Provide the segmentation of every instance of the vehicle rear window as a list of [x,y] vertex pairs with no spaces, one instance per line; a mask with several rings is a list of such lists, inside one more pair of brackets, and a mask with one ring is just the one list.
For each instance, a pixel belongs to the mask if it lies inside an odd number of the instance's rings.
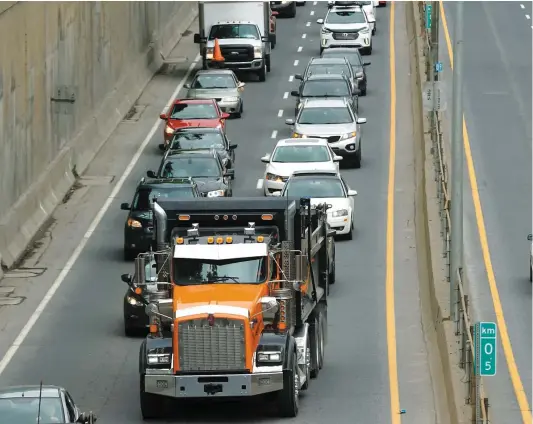
[[170,119],[178,119],[182,120],[193,119],[217,119],[218,117],[217,110],[213,104],[191,103],[178,103],[180,104],[175,104],[170,115]]
[[313,124],[317,125],[324,124],[345,124],[354,122],[352,115],[347,107],[309,107],[303,109],[298,119],[298,124]]
[[133,205],[133,210],[142,211],[150,210],[153,199],[156,198],[160,200],[188,198],[195,198],[194,192],[191,186],[186,186],[177,187],[145,188],[139,190]]
[[218,132],[200,133],[193,133],[185,132],[181,133],[177,132],[172,140],[170,149],[181,149],[185,150],[196,149],[206,149],[215,148],[217,149],[224,148],[224,143],[222,135]]
[[316,80],[314,81],[307,81],[304,85],[302,92],[302,97],[324,97],[328,96],[335,97],[339,97],[350,96],[351,92],[350,88],[346,82],[342,80],[331,80],[327,81],[323,80]]
[[19,424],[36,423],[38,414],[40,415],[39,423],[43,424],[64,423],[65,419],[61,402],[59,398],[43,398],[23,397],[18,398],[0,398],[0,422],[3,424]]
[[285,193],[290,196],[299,197],[322,198],[327,198],[346,197],[341,183],[338,179],[328,178],[319,179],[317,178],[312,179],[304,178],[295,178],[289,181],[286,188]]
[[237,86],[235,80],[231,75],[225,74],[212,75],[204,74],[198,76],[193,82],[191,86],[194,89],[223,89],[236,88]]
[[348,52],[340,52],[334,51],[337,49],[328,49],[323,52],[322,57],[327,58],[346,58],[350,64],[354,67],[361,67],[362,63],[361,58],[357,52],[352,53]]
[[340,74],[345,76],[350,77],[350,68],[345,64],[311,64],[308,69],[308,74]]
[[331,160],[328,150],[325,146],[307,146],[281,146],[275,149],[272,159],[272,162],[281,163],[302,163],[323,162],[327,162]]
[[186,158],[174,159],[167,161],[161,171],[160,177],[166,178],[195,177],[201,178],[202,177],[213,177],[217,178],[221,176],[221,172],[218,161],[214,158],[208,157],[196,157],[194,158]]

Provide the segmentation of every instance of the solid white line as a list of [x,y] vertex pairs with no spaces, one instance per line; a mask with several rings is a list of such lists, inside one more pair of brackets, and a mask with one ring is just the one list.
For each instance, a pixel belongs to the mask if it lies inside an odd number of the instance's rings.
[[520,6],[522,9],[526,9],[525,8],[524,4],[520,4]]
[[528,19],[530,19],[530,15],[527,14],[525,15],[526,19],[530,20]]
[[[0,375],[1,375],[15,355],[22,344],[61,285],[83,251],[90,238],[95,231],[111,205],[116,198],[125,182],[140,158],[142,154],[161,124],[159,116],[150,131],[136,152],[119,180],[104,204],[97,214],[80,242],[68,260],[61,272],[43,298],[0,362]],[[193,62],[189,67],[185,75],[172,94],[164,110],[168,110],[177,96],[199,60],[201,56],[198,54]]]
[[293,82],[294,78],[294,77],[292,74],[289,78],[289,82]]
[[299,62],[299,60],[295,60],[294,62],[294,66],[298,66]]
[[283,109],[280,109],[278,112],[278,117],[282,117],[283,115]]
[[305,39],[306,38],[306,34],[304,34],[306,33],[302,34],[302,39]]
[[276,130],[274,130],[271,135],[271,138],[274,139],[277,137],[278,131]]
[[310,16],[313,16],[315,12],[313,11],[311,11],[310,14]]
[[258,179],[256,186],[256,190],[257,189],[259,190],[263,188],[263,179]]
[[297,50],[297,52],[301,52],[303,48],[302,46],[299,46]]
[[289,93],[290,92],[285,92],[283,96],[283,99],[288,99]]
[[310,27],[311,26],[311,22],[307,22],[306,25],[306,27]]

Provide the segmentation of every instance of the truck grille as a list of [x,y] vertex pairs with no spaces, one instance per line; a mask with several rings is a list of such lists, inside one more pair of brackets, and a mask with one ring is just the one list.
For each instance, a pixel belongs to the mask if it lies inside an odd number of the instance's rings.
[[213,326],[210,326],[207,319],[194,319],[178,323],[178,341],[180,370],[185,372],[200,371],[214,371],[245,370],[245,354],[244,321],[222,318],[215,318]]
[[253,46],[221,46],[221,52],[226,62],[248,62],[254,60],[254,51]]
[[334,32],[333,34],[333,38],[336,40],[355,40],[357,39],[359,35],[358,32]]

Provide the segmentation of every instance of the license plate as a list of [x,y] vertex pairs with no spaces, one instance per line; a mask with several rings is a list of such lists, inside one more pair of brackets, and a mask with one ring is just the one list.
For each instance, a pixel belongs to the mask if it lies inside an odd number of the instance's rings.
[[266,385],[270,385],[271,381],[270,378],[259,378],[258,380],[258,384],[262,386]]
[[168,381],[164,380],[157,380],[156,385],[157,388],[162,389],[167,389],[168,387]]

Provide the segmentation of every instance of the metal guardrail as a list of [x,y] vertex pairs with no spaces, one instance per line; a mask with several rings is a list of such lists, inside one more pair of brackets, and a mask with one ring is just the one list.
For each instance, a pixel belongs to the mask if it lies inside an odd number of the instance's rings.
[[[450,275],[450,258],[451,226],[450,207],[451,201],[448,186],[448,168],[446,163],[445,148],[443,141],[443,134],[441,118],[439,112],[432,111],[428,112],[434,169],[434,179],[437,185],[437,195],[438,199],[442,242],[442,256],[446,262],[446,278],[449,283],[454,285],[454,289],[458,291],[458,302],[454,305],[456,314],[450,314],[456,317],[454,321],[456,327],[455,332],[460,344],[458,366],[465,371],[465,404],[472,406],[472,423],[479,424],[489,424],[488,410],[489,403],[483,389],[483,378],[475,374],[474,329],[469,316],[469,299],[464,287],[462,269],[458,270],[455,276]],[[421,26],[420,30],[423,35],[426,81],[432,81],[433,76],[431,30],[426,30],[426,16],[425,9],[427,4],[431,4],[435,7],[439,7],[439,1],[428,2],[418,1]]]

